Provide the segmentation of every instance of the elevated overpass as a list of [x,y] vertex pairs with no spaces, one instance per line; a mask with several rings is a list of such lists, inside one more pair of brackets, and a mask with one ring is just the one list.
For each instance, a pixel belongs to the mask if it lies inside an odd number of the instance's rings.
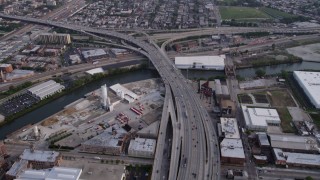
[[[164,82],[166,89],[166,95],[164,108],[158,141],[152,177],[152,179],[162,179],[164,175],[166,179],[220,179],[220,156],[215,128],[205,108],[203,108],[199,99],[191,87],[178,69],[177,70],[171,60],[167,57],[166,53],[154,44],[145,42],[128,35],[112,31],[81,26],[31,18],[0,14],[0,17],[8,19],[17,20],[31,23],[63,28],[84,33],[88,33],[99,36],[106,36],[120,39],[133,46],[132,49],[148,57],[158,71]],[[319,28],[280,29],[264,28],[245,28],[219,27],[221,28],[210,29],[199,32],[200,31],[187,32],[177,37],[177,39],[189,36],[209,34],[228,34],[252,32],[267,32],[288,33],[299,33],[310,32],[315,33],[319,32]],[[168,173],[160,171],[163,169],[163,148],[166,140],[165,133],[168,123],[172,124],[173,131],[172,136],[172,143],[170,167]]]

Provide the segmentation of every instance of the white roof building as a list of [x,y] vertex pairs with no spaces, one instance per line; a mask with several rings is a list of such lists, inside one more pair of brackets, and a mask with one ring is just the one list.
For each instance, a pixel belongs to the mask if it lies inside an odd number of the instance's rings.
[[46,82],[45,82],[28,89],[28,92],[33,95],[41,99],[41,100],[47,97],[63,90],[65,87],[59,83],[54,82],[56,81],[50,80]]
[[298,71],[294,71],[293,76],[294,74],[294,77],[305,93],[308,97],[310,101],[316,108],[320,108],[320,72],[314,72]]
[[224,70],[225,64],[225,55],[221,55],[219,56],[197,56],[179,57],[175,57],[175,64],[177,68],[182,69],[207,69]]
[[100,66],[99,68],[95,68],[87,71],[85,72],[91,75],[93,75],[99,73],[104,73],[104,71]]
[[126,100],[131,103],[132,102],[135,100],[137,100],[139,96],[133,92],[129,90],[123,86],[119,84],[115,84],[115,85],[110,86],[110,89],[114,91],[118,96],[122,98],[121,96],[123,95]]
[[267,131],[267,127],[270,126],[279,126],[281,121],[279,115],[276,110],[277,109],[258,108],[249,108],[246,106],[242,106],[242,109],[243,113],[247,128],[251,130],[263,131]]
[[73,168],[59,167],[53,167],[52,169],[38,170],[33,170],[29,169],[24,171],[19,175],[18,174],[17,180],[31,180],[29,179],[36,180],[79,180],[80,176],[82,172],[82,169]]
[[90,58],[98,57],[107,55],[107,53],[102,49],[93,49],[95,50],[82,51],[82,54],[85,59]]
[[244,159],[245,157],[242,141],[241,139],[234,139],[224,138],[220,145],[221,151],[221,157],[235,158],[239,158]]
[[128,155],[131,156],[149,158],[153,158],[154,156],[156,144],[156,140],[152,139],[138,138],[135,139],[130,141],[130,144],[128,150]]
[[224,134],[225,138],[239,139],[240,137],[239,131],[237,123],[237,120],[234,118],[226,118],[222,117],[220,118],[221,124],[221,129]]

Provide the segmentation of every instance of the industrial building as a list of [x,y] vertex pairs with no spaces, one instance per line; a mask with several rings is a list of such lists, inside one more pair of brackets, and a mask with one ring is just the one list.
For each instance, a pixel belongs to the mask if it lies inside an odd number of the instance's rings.
[[258,132],[256,133],[258,137],[258,141],[259,145],[262,150],[268,150],[271,146],[268,139],[267,134],[264,132]]
[[280,134],[282,135],[274,134],[269,134],[271,145],[274,148],[278,148],[282,149],[286,151],[292,152],[311,153],[319,153],[320,151],[316,139],[313,137],[302,136],[292,135],[286,135]]
[[320,107],[320,72],[314,72],[298,71],[294,71],[293,75],[295,79],[303,90],[306,95],[310,101],[315,107],[319,109]]
[[127,132],[122,128],[118,125],[116,124],[108,128],[102,133],[92,138],[81,144],[81,151],[85,152],[94,153],[101,153],[105,154],[118,155],[122,152],[123,142],[126,136]]
[[273,150],[274,160],[275,158],[275,164],[280,165],[285,165],[297,167],[305,167],[320,168],[320,155],[318,154],[311,154],[299,153],[285,152],[281,149],[275,148]]
[[7,73],[5,76],[4,80],[9,81],[20,79],[32,76],[34,75],[34,71],[28,70],[14,69],[11,73]]
[[5,177],[6,180],[11,180],[16,179],[19,174],[24,170],[28,168],[28,161],[26,160],[21,160],[14,162],[14,163],[8,171],[6,172]]
[[128,155],[130,156],[148,158],[153,158],[154,156],[156,145],[156,140],[154,139],[136,138],[135,139],[130,141],[130,144],[128,150]]
[[33,87],[28,89],[28,93],[41,100],[42,100],[54,94],[62,91],[65,87],[59,83],[54,82],[56,81],[50,80],[46,82],[45,82]]
[[20,159],[28,161],[28,167],[32,167],[34,169],[42,169],[51,168],[59,165],[61,158],[61,156],[59,152],[51,151],[43,151],[31,149],[25,149],[23,153],[20,155]]
[[0,70],[6,73],[9,73],[13,71],[13,68],[11,64],[0,64]]
[[46,44],[70,44],[71,42],[71,38],[70,34],[65,34],[57,33],[53,32],[55,33],[43,33],[39,35],[38,39],[39,43]]
[[236,164],[243,165],[245,161],[245,156],[242,141],[241,139],[232,139],[226,138],[220,143],[221,153],[221,162],[227,164]]
[[129,52],[129,51],[125,49],[113,48],[112,47],[111,51],[114,55],[118,57],[118,56],[122,56],[128,54]]
[[85,60],[90,61],[99,59],[108,57],[108,54],[102,49],[93,49],[95,50],[82,51],[82,56],[83,56]]
[[17,176],[17,179],[22,180],[28,180],[32,179],[43,180],[61,180],[59,179],[68,180],[79,180],[80,176],[82,172],[82,169],[75,168],[57,167],[53,167],[52,169],[36,170],[29,169],[22,172]]
[[267,131],[268,126],[280,126],[281,121],[278,113],[276,109],[260,108],[249,108],[246,106],[242,106],[243,115],[246,123],[246,127],[250,130],[261,131]]
[[129,90],[123,86],[119,84],[115,84],[115,85],[110,86],[110,89],[114,91],[117,95],[118,96],[122,99],[126,100],[130,103],[134,102],[135,99],[136,101],[139,97],[138,95],[133,92]]
[[239,139],[240,137],[240,135],[238,127],[237,120],[234,118],[227,118],[221,117],[220,120],[221,124],[219,125],[221,126],[220,128],[218,123],[218,126],[219,136],[221,136],[225,138],[235,139]]
[[200,69],[211,70],[209,69],[218,70],[224,70],[225,64],[225,55],[222,55],[218,56],[198,56],[180,57],[175,57],[175,64],[177,68],[182,69]]

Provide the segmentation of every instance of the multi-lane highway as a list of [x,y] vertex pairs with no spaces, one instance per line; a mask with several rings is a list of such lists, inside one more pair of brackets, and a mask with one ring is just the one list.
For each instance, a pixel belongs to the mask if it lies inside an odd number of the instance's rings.
[[[171,157],[171,165],[172,161],[176,161],[175,167],[170,167],[169,175],[170,179],[220,179],[220,172],[219,151],[217,147],[217,139],[215,130],[207,112],[202,106],[198,98],[179,70],[175,68],[171,60],[167,57],[165,53],[158,48],[146,42],[138,40],[131,36],[111,31],[97,29],[73,25],[68,25],[55,22],[23,17],[11,16],[1,14],[0,16],[4,18],[19,20],[27,22],[63,28],[81,32],[85,31],[91,33],[118,38],[138,47],[141,48],[141,53],[145,54],[152,62],[162,78],[166,86],[169,86],[172,94],[173,105],[171,110],[176,112],[169,115],[176,115],[176,123],[184,124],[180,131],[177,126],[173,126],[173,142],[177,146],[172,148],[172,154],[176,157]],[[159,172],[159,176],[154,175],[154,179],[161,179]],[[181,163],[185,157],[188,159],[185,163]]]
[[[167,88],[171,95],[165,97],[170,99],[171,105],[166,108],[164,114],[168,114],[167,118],[171,120],[173,129],[171,158],[170,167],[170,171],[164,176],[170,179],[220,179],[220,156],[215,128],[205,108],[201,104],[200,100],[196,95],[194,91],[178,69],[176,69],[173,63],[168,57],[165,52],[153,44],[142,41],[128,35],[117,32],[56,22],[25,17],[11,16],[0,14],[0,17],[10,19],[18,20],[26,22],[50,26],[63,28],[81,32],[86,32],[98,35],[107,36],[120,39],[137,48],[137,51],[143,54],[150,59],[162,78]],[[230,28],[224,28],[222,27],[206,33],[220,32],[221,33],[233,33],[265,31],[265,29],[257,28],[237,28],[237,30]],[[159,179],[163,178],[163,173],[161,173],[162,161],[158,161],[154,165],[153,179]],[[159,143],[163,143],[164,137],[164,133],[159,133]],[[157,148],[156,159],[161,156],[161,148]],[[306,29],[295,29],[296,32],[307,31]],[[312,29],[313,32],[318,29]],[[165,128],[166,124],[161,128]],[[282,31],[288,31],[284,29]]]

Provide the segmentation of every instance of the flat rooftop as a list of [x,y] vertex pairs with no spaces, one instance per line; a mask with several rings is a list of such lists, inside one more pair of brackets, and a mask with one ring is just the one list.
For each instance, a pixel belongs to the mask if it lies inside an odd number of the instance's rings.
[[221,156],[223,157],[240,158],[245,158],[243,146],[242,141],[241,139],[232,139],[224,138],[220,145],[221,151]]
[[198,64],[202,64],[210,66],[210,65],[215,66],[225,66],[225,61],[224,63],[225,57],[225,55],[222,55],[218,56],[193,56],[179,57],[175,57],[175,64],[177,65],[194,64],[194,63]]
[[239,139],[240,137],[237,121],[235,118],[224,118],[222,117],[220,118],[222,131],[224,134],[226,139],[227,138]]
[[14,162],[14,163],[9,170],[9,171],[6,172],[6,174],[11,176],[15,176],[25,168],[27,167],[28,163],[28,161],[26,160],[22,160],[18,161]]
[[87,145],[103,147],[119,147],[118,142],[124,138],[125,134],[127,134],[127,132],[122,128],[118,125],[116,124],[108,128],[102,133],[83,143],[81,144],[83,145]]
[[297,80],[299,84],[303,89],[312,103],[316,108],[320,108],[320,72],[316,72],[298,71],[294,71],[294,76],[296,80]]
[[20,180],[41,179],[50,180],[78,180],[82,172],[82,170],[77,168],[56,167],[55,167],[51,168],[53,169],[37,170],[26,170],[21,173],[18,177],[17,179]]
[[23,153],[20,156],[21,159],[31,161],[48,162],[55,162],[58,157],[60,154],[59,152],[53,151],[44,151],[36,150],[32,151],[31,149],[25,149]]
[[259,141],[261,145],[262,146],[270,146],[270,144],[266,133],[262,132],[258,132],[256,133],[258,136]]
[[156,145],[156,140],[152,139],[139,138],[135,138],[135,139],[130,141],[129,150],[133,150],[137,151],[146,152],[154,153]]
[[115,92],[117,95],[119,92],[123,92],[126,99],[127,98],[131,98],[135,100],[138,99],[139,96],[133,92],[129,90],[123,86],[117,83],[117,84],[110,86],[109,88]]
[[269,134],[271,145],[274,148],[292,149],[294,150],[319,151],[318,146],[316,139],[312,137],[302,136],[293,135],[273,134]]
[[268,123],[275,123],[280,124],[280,118],[278,113],[276,109],[260,108],[250,108],[246,106],[242,106],[242,110],[245,118],[246,123],[248,126],[267,127],[268,125]]
[[108,54],[102,49],[93,49],[95,50],[82,51],[82,55],[85,57],[83,58],[87,58],[106,55]]

